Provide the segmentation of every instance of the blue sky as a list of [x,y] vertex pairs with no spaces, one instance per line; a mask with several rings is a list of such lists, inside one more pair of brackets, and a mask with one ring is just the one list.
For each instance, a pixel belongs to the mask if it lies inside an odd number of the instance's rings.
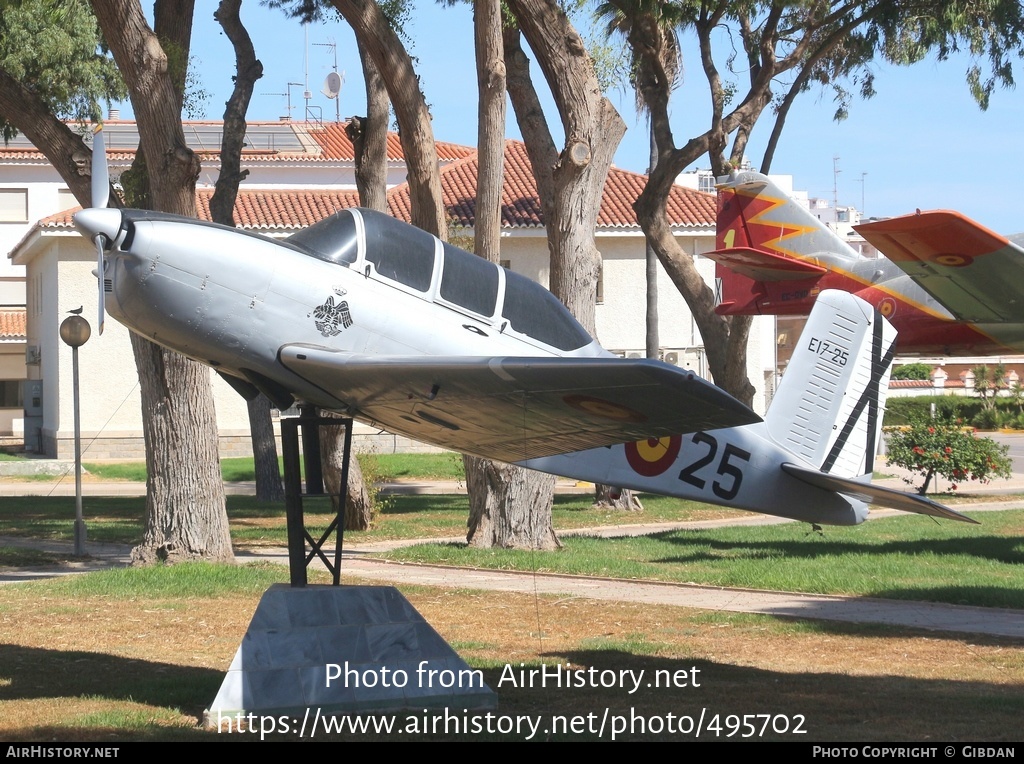
[[[1024,124],[1024,99],[1014,90],[997,90],[987,113],[979,110],[965,85],[966,58],[938,63],[931,59],[910,67],[876,66],[876,97],[853,103],[849,119],[837,124],[832,118],[835,108],[829,94],[806,93],[793,109],[773,165],[773,172],[794,174],[795,185],[815,196],[832,199],[833,157],[839,155],[839,203],[861,207],[862,173],[866,214],[885,216],[937,208],[955,209],[1004,234],[1024,230],[1016,175],[1024,163],[1019,126]],[[427,101],[431,104],[436,139],[472,145],[476,144],[476,102],[471,15],[468,6],[444,7],[431,2],[418,2],[408,29]],[[258,84],[248,116],[255,120],[275,119],[285,113],[287,82],[304,83],[304,33],[302,25],[250,0],[242,10],[266,74]],[[335,106],[318,92],[333,63],[332,50],[314,44],[336,42],[339,69],[345,71],[346,83],[341,95],[341,118],[364,112],[361,75],[352,35],[342,22],[309,26],[309,88],[326,118],[334,118]],[[218,120],[230,91],[233,60],[229,44],[212,18],[212,4],[199,3],[192,51],[202,87],[211,93],[204,116]],[[684,54],[684,65],[693,69],[673,99],[673,128],[678,143],[706,129],[709,107],[704,80],[693,55]],[[616,156],[616,166],[643,172],[647,162],[646,124],[635,115],[632,93],[610,93],[629,128]],[[756,129],[748,153],[756,168],[771,127],[767,120]],[[293,117],[303,116],[302,87],[292,87]],[[508,136],[519,137],[510,108]],[[549,100],[548,121],[557,122],[557,114]],[[534,72],[538,87],[544,86],[539,72]]]

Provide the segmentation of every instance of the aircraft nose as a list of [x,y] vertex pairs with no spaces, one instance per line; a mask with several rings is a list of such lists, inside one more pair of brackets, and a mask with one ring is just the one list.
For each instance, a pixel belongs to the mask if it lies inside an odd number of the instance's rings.
[[122,223],[122,216],[120,210],[113,208],[91,208],[80,211],[73,216],[75,226],[78,231],[91,240],[95,240],[97,236],[102,235],[105,239],[104,248],[108,248],[117,238],[120,232]]

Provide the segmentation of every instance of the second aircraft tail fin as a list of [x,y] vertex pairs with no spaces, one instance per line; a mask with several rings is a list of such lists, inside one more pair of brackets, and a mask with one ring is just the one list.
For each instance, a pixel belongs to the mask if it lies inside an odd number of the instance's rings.
[[717,262],[716,274],[720,284],[719,313],[743,315],[757,314],[804,315],[808,313],[821,286],[817,281],[835,265],[847,270],[862,257],[832,231],[807,208],[795,201],[766,176],[753,172],[740,172],[732,175],[718,186],[716,250],[705,254]]

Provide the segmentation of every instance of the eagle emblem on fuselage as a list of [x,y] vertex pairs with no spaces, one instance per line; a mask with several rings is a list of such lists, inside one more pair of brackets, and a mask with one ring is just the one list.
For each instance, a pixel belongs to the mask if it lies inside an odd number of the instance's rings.
[[[344,329],[349,327],[353,324],[348,302],[340,299],[336,304],[334,296],[329,296],[323,304],[315,308],[312,314],[316,328],[324,337],[337,336]],[[343,289],[340,294],[345,294]]]

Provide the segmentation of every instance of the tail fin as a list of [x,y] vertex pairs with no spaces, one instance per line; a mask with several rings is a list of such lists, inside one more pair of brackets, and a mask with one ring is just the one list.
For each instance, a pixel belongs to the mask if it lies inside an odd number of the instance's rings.
[[895,349],[896,331],[876,309],[857,297],[838,290],[824,290],[819,296],[764,422],[770,438],[793,456],[806,461],[810,466],[787,461],[780,465],[783,472],[804,483],[864,501],[900,510],[971,523],[977,522],[925,497],[871,485],[874,460],[881,429],[890,371]]
[[752,172],[734,173],[718,187],[718,203],[716,249],[706,255],[719,263],[715,273],[721,282],[719,314],[760,314],[803,315],[808,313],[820,288],[816,283],[834,264],[847,269],[862,257],[807,209],[794,201],[766,176]]
[[828,290],[821,292],[765,419],[771,439],[822,472],[845,478],[854,478],[871,474],[882,423],[890,369],[895,350],[896,333],[891,324],[865,302],[845,292]]

